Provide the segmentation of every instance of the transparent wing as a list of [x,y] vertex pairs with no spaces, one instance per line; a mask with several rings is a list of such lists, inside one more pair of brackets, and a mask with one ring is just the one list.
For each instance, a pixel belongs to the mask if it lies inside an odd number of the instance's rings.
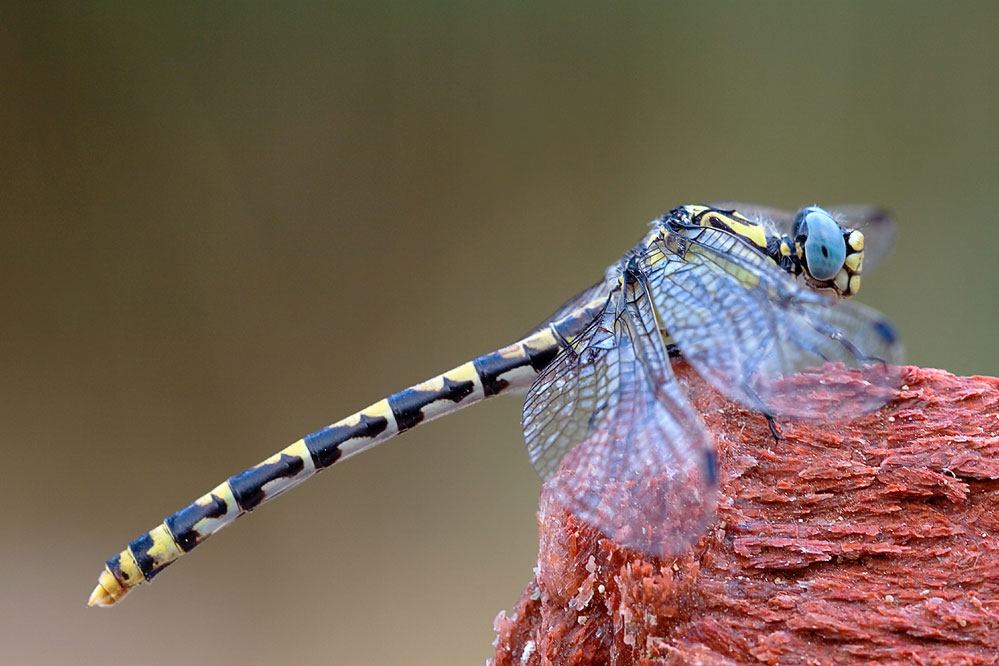
[[545,369],[528,392],[523,411],[523,425],[530,459],[556,499],[584,522],[589,523],[619,543],[656,555],[682,554],[702,533],[714,510],[715,475],[713,445],[702,424],[674,378],[650,299],[637,281],[610,295],[607,308]]
[[[864,262],[863,266],[865,273],[875,268],[889,253],[895,242],[896,226],[893,216],[886,209],[877,206],[860,204],[847,204],[828,207],[822,206],[845,228],[861,230],[865,237]],[[752,221],[762,224],[773,231],[785,234],[791,234],[796,212],[761,205],[735,201],[720,201],[709,205],[724,210],[735,210]]]
[[[751,407],[770,414],[812,418],[847,418],[873,410],[888,402],[899,383],[900,370],[893,365],[902,361],[902,346],[889,322],[879,313],[856,303],[836,302],[803,286],[736,235],[721,230],[698,227],[682,231],[692,242],[683,260],[650,252],[641,257],[656,307],[667,330],[686,359],[719,391]],[[857,371],[836,375],[834,382],[814,372],[829,363],[840,363]]]

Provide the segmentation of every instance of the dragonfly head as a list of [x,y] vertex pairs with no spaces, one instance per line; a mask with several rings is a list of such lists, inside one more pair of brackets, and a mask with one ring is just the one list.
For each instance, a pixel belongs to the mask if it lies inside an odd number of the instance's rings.
[[796,215],[791,238],[796,256],[806,283],[814,289],[831,290],[841,297],[853,296],[859,289],[864,250],[864,236],[859,230],[845,229],[825,210],[816,206],[802,208]]

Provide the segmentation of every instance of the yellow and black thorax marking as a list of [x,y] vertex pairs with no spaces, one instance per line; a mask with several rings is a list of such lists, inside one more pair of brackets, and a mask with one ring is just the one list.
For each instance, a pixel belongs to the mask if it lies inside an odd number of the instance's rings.
[[[803,276],[812,288],[831,290],[841,297],[850,297],[859,291],[864,251],[864,235],[858,230],[842,229],[845,255],[841,265],[833,277],[820,279],[814,276],[809,269],[805,247],[807,236],[803,233],[796,235],[784,233],[752,220],[733,210],[726,210],[704,205],[686,205],[677,208],[655,221],[653,230],[644,241],[646,261],[652,264],[672,256],[684,260],[688,252],[700,252],[710,256],[711,261],[722,266],[747,287],[754,287],[757,281],[753,273],[726,259],[726,253],[714,248],[706,252],[698,249],[698,229],[711,229],[721,231],[742,243],[744,249],[756,252],[768,258],[785,271],[796,277]],[[738,252],[734,246],[728,255]]]

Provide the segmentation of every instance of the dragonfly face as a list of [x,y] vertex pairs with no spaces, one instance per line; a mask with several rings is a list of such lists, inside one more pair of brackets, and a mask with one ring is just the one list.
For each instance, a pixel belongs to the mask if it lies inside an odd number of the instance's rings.
[[827,211],[814,206],[802,209],[795,217],[793,236],[795,252],[808,284],[814,289],[830,289],[840,296],[847,297],[856,293],[860,285],[860,276],[863,260],[864,238],[862,232],[843,228]]

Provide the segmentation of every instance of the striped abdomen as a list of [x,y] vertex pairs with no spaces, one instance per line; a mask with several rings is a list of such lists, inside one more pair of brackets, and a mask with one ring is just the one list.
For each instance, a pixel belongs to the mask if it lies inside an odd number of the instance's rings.
[[593,315],[595,304],[588,304],[562,320],[533,333],[519,342],[461,365],[438,376],[379,401],[363,410],[303,438],[255,466],[233,476],[191,504],[165,519],[160,525],[129,543],[126,549],[108,561],[90,598],[90,605],[108,606],[117,602],[134,586],[152,578],[171,563],[240,516],[338,462],[388,439],[423,422],[455,411],[467,405],[500,393],[525,391],[537,375],[555,356],[559,348],[559,340],[569,336]]

